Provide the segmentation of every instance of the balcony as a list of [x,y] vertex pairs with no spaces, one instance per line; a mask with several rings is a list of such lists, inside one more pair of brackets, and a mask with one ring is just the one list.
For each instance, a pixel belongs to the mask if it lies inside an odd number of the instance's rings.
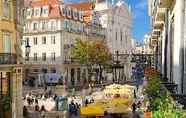
[[17,55],[16,54],[8,53],[0,53],[0,64],[16,64],[17,62]]

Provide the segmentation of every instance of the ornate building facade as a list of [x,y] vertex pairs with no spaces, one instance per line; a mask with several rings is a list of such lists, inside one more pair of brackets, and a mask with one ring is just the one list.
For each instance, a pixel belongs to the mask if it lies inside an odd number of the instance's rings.
[[124,70],[126,78],[129,79],[130,79],[132,70],[131,72],[132,67],[130,63],[131,59],[131,57],[130,56],[133,50],[132,41],[132,36],[131,32],[132,28],[132,17],[131,13],[130,8],[124,1],[119,0],[116,2],[113,0],[100,0],[102,1],[97,0],[95,3],[95,11],[98,16],[99,16],[99,20],[102,26],[102,27],[106,29],[106,38],[107,44],[111,51],[113,55],[116,55],[116,52],[119,52],[121,64],[124,66]]

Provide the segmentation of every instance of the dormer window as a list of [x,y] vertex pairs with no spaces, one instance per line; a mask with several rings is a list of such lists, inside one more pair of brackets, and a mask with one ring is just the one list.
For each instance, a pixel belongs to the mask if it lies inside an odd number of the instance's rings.
[[68,17],[71,17],[71,8],[68,8],[67,13]]
[[62,10],[63,16],[66,16],[66,8],[63,7]]
[[78,17],[78,15],[77,10],[74,10],[73,13],[73,17],[76,21]]
[[44,15],[48,15],[49,10],[48,7],[43,7],[42,10],[42,14]]
[[34,11],[34,16],[40,16],[40,8],[35,8]]
[[79,14],[79,20],[82,21],[83,21],[83,11],[80,11]]
[[27,9],[26,15],[27,17],[31,17],[32,15],[32,9],[30,8],[31,9]]

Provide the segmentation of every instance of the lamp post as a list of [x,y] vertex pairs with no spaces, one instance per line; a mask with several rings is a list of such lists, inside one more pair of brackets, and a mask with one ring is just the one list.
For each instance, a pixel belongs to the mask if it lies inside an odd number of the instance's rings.
[[30,46],[28,41],[25,41],[26,45],[25,46],[25,60],[28,61],[29,61],[30,48],[32,46]]

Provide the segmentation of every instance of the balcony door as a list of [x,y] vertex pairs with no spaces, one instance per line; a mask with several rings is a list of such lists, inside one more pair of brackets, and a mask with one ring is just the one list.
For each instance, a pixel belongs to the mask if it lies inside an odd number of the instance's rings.
[[5,33],[3,34],[4,48],[4,53],[11,53],[11,37],[10,33]]

